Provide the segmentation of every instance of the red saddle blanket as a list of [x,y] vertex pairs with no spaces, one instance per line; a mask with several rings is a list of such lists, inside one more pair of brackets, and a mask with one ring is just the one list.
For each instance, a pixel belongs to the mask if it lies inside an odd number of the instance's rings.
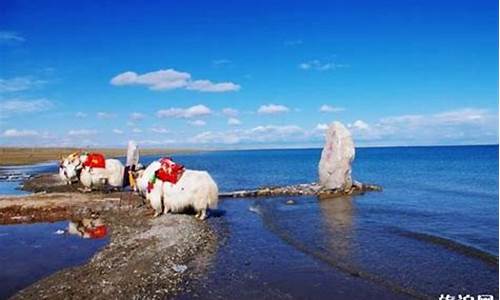
[[83,164],[85,167],[100,168],[105,168],[105,158],[103,154],[97,153],[89,153],[86,160]]
[[159,169],[155,172],[156,178],[157,178],[163,181],[167,181],[172,183],[174,184],[178,182],[182,175],[184,171],[184,165],[173,162],[170,158],[162,158],[160,161],[161,165],[160,169]]

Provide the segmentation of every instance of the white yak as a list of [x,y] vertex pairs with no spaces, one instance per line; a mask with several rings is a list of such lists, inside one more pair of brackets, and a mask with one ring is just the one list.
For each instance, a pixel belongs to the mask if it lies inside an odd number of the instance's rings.
[[118,159],[105,159],[105,168],[91,168],[82,165],[87,159],[87,154],[79,155],[72,154],[62,161],[60,165],[59,174],[62,180],[69,184],[79,178],[80,182],[87,188],[97,187],[101,187],[106,184],[115,188],[120,188],[123,184],[123,180],[124,166]]
[[207,209],[213,209],[217,207],[218,201],[218,189],[217,185],[210,175],[205,171],[199,171],[186,169],[178,182],[174,184],[156,179],[152,190],[148,193],[147,189],[149,180],[154,176],[155,171],[159,169],[161,165],[159,161],[154,161],[140,174],[137,183],[137,187],[140,194],[148,199],[155,212],[155,216],[159,216],[163,213],[173,212],[174,213],[183,211],[190,206],[196,211],[196,217],[203,220],[207,217]]

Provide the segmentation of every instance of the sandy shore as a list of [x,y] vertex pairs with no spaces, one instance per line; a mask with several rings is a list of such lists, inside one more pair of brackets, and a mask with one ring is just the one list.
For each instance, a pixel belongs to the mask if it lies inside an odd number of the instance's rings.
[[[0,220],[2,224],[25,223],[83,218],[98,215],[105,223],[110,233],[110,243],[86,264],[82,266],[65,269],[43,279],[26,288],[15,295],[13,299],[65,299],[69,298],[78,299],[142,298],[153,299],[168,298],[186,290],[190,281],[204,272],[217,248],[217,239],[215,234],[205,222],[199,221],[189,214],[171,214],[152,219],[152,211],[145,205],[136,207],[142,202],[137,196],[117,193],[94,193],[86,194],[75,192],[35,193],[27,196],[16,196],[0,197]],[[126,200],[120,201],[120,195]]]
[[[97,152],[105,154],[108,157],[117,157],[126,155],[126,147],[122,148],[34,148],[0,147],[0,165],[5,166],[30,164],[56,160],[60,159],[61,156],[66,156],[76,151],[82,150],[90,152]],[[150,148],[140,149],[140,155],[169,155],[177,153],[189,153],[199,151],[194,149],[170,149]]]

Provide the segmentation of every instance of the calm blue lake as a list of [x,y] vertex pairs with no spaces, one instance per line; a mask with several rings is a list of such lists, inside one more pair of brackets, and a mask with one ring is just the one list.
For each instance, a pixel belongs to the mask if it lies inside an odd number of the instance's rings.
[[[451,147],[357,148],[352,177],[358,181],[379,184],[385,189],[382,193],[369,193],[356,199],[357,217],[366,222],[373,222],[379,226],[391,227],[434,234],[474,247],[498,256],[498,211],[499,207],[498,146],[459,146]],[[299,150],[268,150],[213,152],[174,156],[175,159],[192,169],[208,170],[218,184],[221,191],[256,188],[263,186],[297,184],[317,181],[317,166],[321,153],[320,149]],[[149,162],[153,158],[147,157],[143,162]]]
[[[357,181],[381,184],[385,190],[355,197],[320,201],[313,197],[295,197],[296,205],[285,205],[287,198],[226,200],[219,207],[226,212],[222,218],[214,218],[211,222],[232,232],[227,244],[221,248],[212,273],[202,285],[216,291],[214,296],[253,298],[291,296],[302,298],[348,297],[360,298],[437,297],[441,294],[498,294],[498,146],[467,146],[463,147],[429,147],[365,148],[357,149],[353,175]],[[316,181],[320,149],[300,150],[230,151],[178,156],[174,157],[191,169],[208,169],[223,191],[253,188],[268,185],[284,185]],[[245,280],[230,290],[219,283],[236,279],[227,276],[240,269],[251,271],[255,294],[247,295],[249,280]],[[338,271],[360,279],[360,284],[339,284]],[[389,294],[380,295],[378,288],[384,288]],[[242,270],[237,279],[249,274]]]

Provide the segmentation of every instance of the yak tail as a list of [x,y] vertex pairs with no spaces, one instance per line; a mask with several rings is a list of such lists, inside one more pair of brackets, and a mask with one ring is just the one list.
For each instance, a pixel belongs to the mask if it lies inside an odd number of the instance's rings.
[[208,200],[208,208],[213,209],[217,208],[218,202],[218,187],[216,183],[212,180],[213,184],[212,184],[207,196]]

